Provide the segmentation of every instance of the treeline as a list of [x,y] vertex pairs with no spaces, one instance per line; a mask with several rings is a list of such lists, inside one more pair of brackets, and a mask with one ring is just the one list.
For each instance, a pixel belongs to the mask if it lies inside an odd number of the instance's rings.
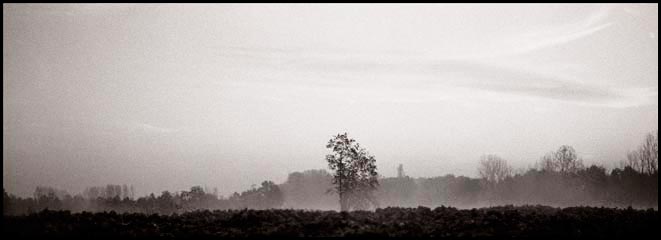
[[[558,207],[579,206],[633,207],[638,208],[658,208],[658,173],[652,174],[642,173],[627,165],[624,169],[616,168],[609,172],[599,166],[591,166],[572,173],[566,173],[536,169],[529,169],[526,173],[509,176],[494,184],[487,183],[484,179],[450,175],[430,178],[415,178],[404,176],[379,179],[379,187],[375,193],[379,207],[397,206],[406,207],[425,206],[429,207],[448,206],[467,208],[513,204],[517,205],[538,204]],[[193,187],[189,190],[173,193],[166,191],[157,196],[153,194],[135,199],[130,197],[119,198],[121,196],[88,198],[80,194],[71,196],[55,189],[39,187],[39,194],[29,198],[19,198],[4,192],[3,211],[5,215],[19,215],[37,212],[43,209],[97,212],[105,211],[170,214],[202,209],[218,210],[251,208],[256,209],[283,208],[338,210],[338,196],[327,192],[331,187],[332,176],[324,170],[307,170],[309,171],[291,173],[285,183],[277,185],[269,181],[264,182],[260,187],[226,197],[220,196],[205,192],[201,187]]]
[[[582,160],[573,147],[564,145],[542,157],[534,167],[514,174],[511,166],[503,159],[495,155],[484,155],[478,164],[479,179],[451,175],[429,178],[413,178],[406,176],[402,164],[397,169],[398,177],[390,178],[380,178],[378,187],[375,194],[379,207],[396,206],[410,207],[423,206],[434,207],[443,205],[467,208],[513,204],[521,205],[528,204],[538,204],[558,207],[581,206],[633,207],[640,208],[658,208],[658,131],[655,135],[650,133],[636,150],[628,152],[626,160],[622,161],[621,167],[608,171],[604,167],[595,165],[585,167]],[[328,196],[323,190],[331,188],[332,175],[322,170],[290,174],[288,180],[282,186],[286,198],[285,205],[290,207],[309,208],[337,208],[337,196]]]
[[[429,207],[448,206],[467,208],[513,204],[517,205],[538,204],[557,207],[586,206],[653,208],[658,209],[658,134],[648,135],[638,149],[630,152],[621,167],[608,171],[603,167],[595,165],[586,167],[572,146],[564,146],[543,156],[534,167],[514,174],[507,161],[495,155],[485,155],[478,163],[479,178],[449,175],[430,178],[413,178],[406,176],[402,164],[398,168],[398,176],[388,178],[378,177],[378,187],[374,194],[377,207],[397,206],[408,207],[425,206]],[[4,215],[18,215],[39,211],[43,209],[99,212],[104,211],[172,214],[201,209],[217,210],[250,208],[255,209],[284,208],[338,210],[338,195],[331,192],[333,176],[324,169],[290,173],[286,182],[278,185],[270,181],[264,181],[260,186],[226,197],[218,196],[216,192],[209,193],[199,186],[193,187],[189,190],[172,193],[164,190],[158,197],[153,194],[135,199],[132,187],[114,185],[88,188],[83,193],[72,196],[63,191],[46,187],[39,187],[32,198],[20,198],[4,193],[3,202]]]
[[156,213],[161,214],[183,213],[200,209],[207,209],[216,210],[249,208],[254,209],[267,209],[280,207],[283,203],[283,194],[278,186],[270,181],[264,181],[261,185],[240,193],[235,193],[227,198],[206,192],[201,186],[194,186],[188,191],[182,191],[174,193],[163,191],[158,197],[153,194],[135,199],[132,194],[133,190],[123,191],[127,189],[118,185],[108,185],[104,187],[93,187],[86,189],[83,193],[72,196],[64,191],[48,187],[37,187],[33,197],[23,198],[10,195],[4,190],[3,203],[3,215],[20,215],[38,212],[45,209],[54,210],[67,210],[75,212],[108,212],[113,211],[121,213],[126,212],[152,214]]
[[[380,185],[375,194],[380,207],[396,206],[407,207],[415,207],[420,206],[435,207],[444,205],[462,208],[469,208],[513,204],[517,205],[538,204],[558,207],[581,206],[592,206],[650,208],[658,208],[658,174],[647,174],[641,173],[628,166],[623,169],[617,168],[608,172],[603,167],[591,166],[572,173],[563,173],[529,168],[527,172],[509,177],[495,184],[489,184],[482,179],[451,175],[429,178],[394,177],[378,179]],[[325,190],[331,187],[331,175],[322,170],[290,174],[289,180],[281,185],[285,196],[285,207],[309,209],[337,209],[337,195],[326,194]]]

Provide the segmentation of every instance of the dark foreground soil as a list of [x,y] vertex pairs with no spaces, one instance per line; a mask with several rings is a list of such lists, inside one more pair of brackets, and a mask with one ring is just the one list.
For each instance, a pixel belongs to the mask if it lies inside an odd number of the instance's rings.
[[74,236],[133,237],[146,236],[185,237],[212,236],[235,237],[318,236],[355,236],[368,237],[391,236],[426,237],[509,237],[598,238],[658,239],[659,215],[657,210],[614,209],[610,208],[576,207],[563,209],[540,206],[524,206],[518,207],[506,206],[479,209],[461,210],[455,208],[441,207],[431,209],[423,207],[415,208],[387,208],[374,211],[356,211],[345,213],[330,211],[278,210],[249,210],[197,211],[176,215],[152,215],[108,212],[100,213],[71,213],[67,211],[45,211],[25,216],[4,216],[3,235],[38,237],[49,236],[69,237]]

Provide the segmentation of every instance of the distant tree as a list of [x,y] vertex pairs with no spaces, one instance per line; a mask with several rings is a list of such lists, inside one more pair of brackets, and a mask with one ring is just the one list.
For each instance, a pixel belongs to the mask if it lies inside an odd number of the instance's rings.
[[643,172],[644,170],[642,163],[641,165],[640,156],[640,152],[638,151],[628,151],[627,154],[627,160],[625,164],[625,167],[629,167],[639,172]]
[[122,199],[127,198],[129,197],[128,186],[125,184],[123,184],[122,187],[122,192],[121,197]]
[[604,194],[603,191],[599,191],[594,189],[602,189],[606,183],[608,178],[605,167],[593,165],[581,171],[579,175],[583,178],[583,183],[587,184],[590,188],[591,194],[600,196]]
[[479,174],[482,179],[486,182],[490,184],[498,183],[508,177],[512,176],[513,169],[505,160],[496,155],[491,154],[487,155],[483,155],[481,158],[478,169]]
[[575,172],[581,168],[582,168],[582,162],[577,156],[576,152],[572,146],[563,145],[556,151],[555,155],[555,159],[558,164],[560,172]]
[[376,199],[371,195],[378,185],[376,168],[374,156],[370,156],[368,152],[357,143],[354,139],[350,139],[346,133],[336,135],[328,141],[326,148],[331,149],[334,153],[326,155],[330,170],[334,171],[333,176],[334,191],[339,195],[340,207],[341,211],[348,211],[353,206],[358,209],[370,204],[376,205]]
[[277,208],[281,206],[284,202],[284,198],[283,194],[278,185],[271,181],[263,181],[258,191],[262,197],[263,195],[263,201],[261,201],[259,205],[264,209]]
[[258,189],[254,184],[251,189],[240,194],[236,193],[230,198],[233,201],[241,208],[268,209],[281,207],[284,202],[284,196],[278,185],[270,181],[263,181]]
[[101,192],[99,187],[89,187],[84,190],[83,195],[86,199],[96,199],[99,197],[101,197],[100,192]]
[[37,206],[37,210],[45,209],[48,208],[52,210],[57,210],[61,209],[62,204],[56,193],[57,190],[51,187],[37,186],[33,195]]
[[562,145],[557,151],[548,153],[542,158],[541,165],[542,170],[558,172],[565,173],[575,173],[583,168],[582,160],[578,158],[578,157],[574,148],[570,146],[566,145]]
[[190,191],[183,191],[181,195],[182,195],[183,200],[191,202],[197,202],[201,201],[204,197],[205,196],[205,192],[201,186],[195,186],[191,187]]
[[168,191],[163,191],[160,196],[156,198],[157,206],[157,211],[160,213],[164,214],[168,214],[173,212],[177,210],[177,208],[175,200],[173,195]]
[[640,163],[643,170],[642,173],[650,175],[658,173],[658,131],[656,136],[651,133],[647,134],[644,142],[639,148],[639,153]]
[[284,207],[308,209],[333,209],[337,202],[337,200],[334,194],[328,194],[327,190],[333,188],[333,176],[325,170],[321,169],[322,170],[308,170],[301,172],[294,172],[289,174],[286,182],[280,185],[282,191],[285,197]]
[[379,200],[379,204],[382,206],[392,206],[413,207],[417,207],[415,195],[417,190],[417,185],[415,179],[405,176],[404,177],[382,178],[379,179],[379,187],[376,192],[376,196],[377,196]]
[[629,167],[638,172],[649,175],[658,174],[658,130],[656,135],[649,133],[647,134],[643,143],[636,150],[627,152],[627,159],[624,165]]

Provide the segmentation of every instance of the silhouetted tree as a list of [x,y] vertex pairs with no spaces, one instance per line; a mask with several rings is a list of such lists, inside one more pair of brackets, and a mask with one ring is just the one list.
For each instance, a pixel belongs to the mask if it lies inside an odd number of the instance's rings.
[[275,208],[281,207],[284,202],[284,198],[283,194],[278,185],[270,181],[263,181],[258,191],[262,197],[263,195],[263,199],[258,206],[264,209]]
[[654,174],[658,172],[658,131],[656,136],[651,133],[647,134],[644,143],[640,146],[639,151],[640,162],[642,166],[643,173],[650,175]]
[[376,205],[376,199],[371,195],[378,185],[376,168],[374,156],[370,156],[368,152],[357,143],[354,139],[350,139],[346,133],[336,135],[328,141],[326,148],[331,149],[334,153],[326,155],[326,160],[328,161],[329,167],[334,172],[333,177],[334,190],[339,196],[341,211],[348,211],[353,206],[356,208],[364,208],[370,204]]
[[487,155],[483,155],[481,158],[478,169],[478,172],[480,176],[486,183],[490,184],[494,184],[499,182],[512,175],[512,167],[503,159],[496,155],[491,154]]
[[640,151],[635,150],[637,151],[628,151],[627,154],[627,160],[625,164],[625,168],[627,166],[639,172],[644,172],[644,167],[640,160]]
[[548,153],[542,158],[541,165],[542,170],[564,173],[575,173],[583,168],[582,160],[578,158],[578,157],[574,148],[570,146],[566,145],[562,145],[557,151]]
[[624,165],[630,167],[640,173],[650,175],[658,174],[658,130],[656,135],[649,133],[647,134],[643,143],[635,150],[627,152],[627,159]]
[[259,188],[253,187],[253,188],[240,194],[236,193],[229,199],[235,203],[237,208],[242,208],[267,209],[273,208],[277,208],[281,207],[284,202],[284,197],[282,192],[278,186],[271,181],[264,181]]

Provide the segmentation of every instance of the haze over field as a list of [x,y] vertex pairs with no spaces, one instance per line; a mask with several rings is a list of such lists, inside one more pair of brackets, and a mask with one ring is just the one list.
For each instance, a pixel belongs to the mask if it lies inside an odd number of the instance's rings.
[[30,196],[38,185],[49,185],[76,193],[88,186],[115,184],[134,184],[137,195],[187,189],[195,185],[216,187],[224,196],[267,180],[283,183],[290,172],[327,168],[325,144],[332,135],[346,131],[375,156],[380,175],[396,176],[396,167],[401,163],[411,177],[427,177],[451,174],[477,177],[478,162],[482,154],[498,154],[516,168],[528,168],[549,152],[564,144],[573,146],[585,163],[614,167],[641,143],[647,133],[658,129],[658,4],[579,5],[452,5],[408,5],[202,4],[88,5],[4,4],[3,17],[3,188],[19,196]]

